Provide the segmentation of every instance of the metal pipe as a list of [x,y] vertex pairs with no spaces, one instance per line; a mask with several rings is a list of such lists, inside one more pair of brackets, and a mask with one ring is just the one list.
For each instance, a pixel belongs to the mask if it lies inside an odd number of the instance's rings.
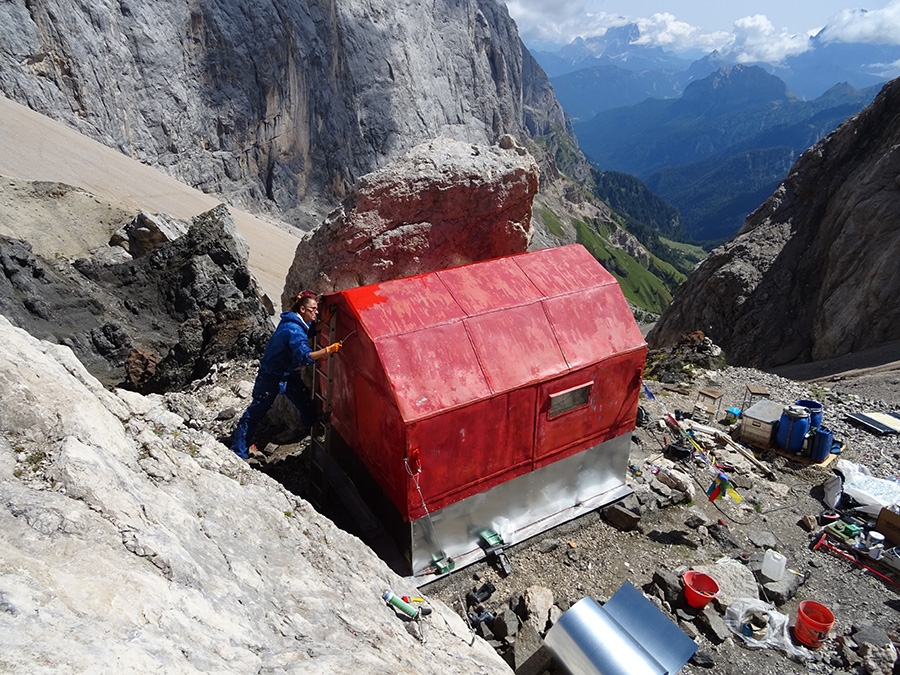
[[813,552],[822,547],[839,555],[864,568],[888,583],[896,586],[900,586],[896,581],[872,568],[868,565],[862,562],[855,557],[824,541],[828,533],[823,533],[819,539],[813,547]]

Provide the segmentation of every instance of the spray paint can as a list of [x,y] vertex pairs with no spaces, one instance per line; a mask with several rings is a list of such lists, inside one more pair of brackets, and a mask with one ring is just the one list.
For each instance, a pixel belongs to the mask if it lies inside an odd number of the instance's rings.
[[393,607],[397,609],[413,619],[418,619],[419,615],[419,610],[407,603],[399,596],[395,595],[392,591],[388,589],[383,594],[383,600]]

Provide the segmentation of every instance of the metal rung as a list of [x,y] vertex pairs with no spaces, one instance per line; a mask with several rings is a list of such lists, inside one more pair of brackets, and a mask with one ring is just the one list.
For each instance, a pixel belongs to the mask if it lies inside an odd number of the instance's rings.
[[[319,416],[319,420],[310,431],[310,457],[308,462],[310,499],[316,507],[322,508],[325,504],[328,482],[333,479],[333,471],[329,470],[331,441],[331,427],[330,420],[333,389],[333,379],[331,375],[331,354],[326,357],[329,366],[327,370],[323,369],[316,363],[313,370],[312,398]],[[332,309],[329,324],[329,336],[333,336],[336,328],[336,312]],[[316,349],[321,349],[325,345],[317,344]]]

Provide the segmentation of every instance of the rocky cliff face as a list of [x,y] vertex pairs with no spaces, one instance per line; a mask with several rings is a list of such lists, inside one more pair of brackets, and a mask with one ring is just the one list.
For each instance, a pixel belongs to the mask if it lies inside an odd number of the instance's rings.
[[900,79],[887,84],[870,106],[803,154],[774,194],[749,217],[733,240],[712,252],[677,292],[672,303],[648,337],[651,348],[673,344],[682,336],[699,328],[723,348],[731,364],[773,366],[833,358],[900,338],[900,306],[896,301],[900,286],[895,264],[900,248],[900,230],[897,226],[900,197]]
[[[65,259],[47,259],[32,251],[30,243],[0,235],[0,314],[37,337],[68,345],[91,372],[106,385],[126,384],[141,391],[166,391],[183,387],[223,360],[239,357],[252,358],[261,354],[272,328],[257,286],[248,269],[246,245],[237,234],[227,208],[221,206],[186,223],[140,214],[132,225],[113,237],[123,245],[106,246],[71,263]],[[174,240],[168,241],[162,231],[171,227]],[[154,219],[160,223],[161,230],[151,226]]]
[[[380,599],[387,587],[402,595],[419,595],[416,588],[390,571],[369,549],[266,476],[254,470],[209,435],[188,426],[160,397],[105,389],[87,373],[69,348],[36,340],[0,316],[0,538],[2,585],[0,592],[0,671],[11,673],[163,672],[391,674],[398,673],[509,673],[508,667],[485,642],[471,636],[461,618],[442,603],[428,603],[435,613],[417,622],[405,621]],[[230,394],[220,388],[213,400],[223,404]]]
[[240,204],[272,207],[307,229],[316,223],[324,205],[333,206],[359,178],[422,142],[440,136],[489,145],[508,132],[520,139],[542,136],[549,151],[533,147],[546,176],[553,175],[553,147],[566,131],[565,119],[545,75],[523,47],[505,7],[493,0],[430,4],[357,0],[287,2],[187,0],[86,4],[72,0],[15,0],[0,4],[0,89],[9,97],[208,192],[222,192]]

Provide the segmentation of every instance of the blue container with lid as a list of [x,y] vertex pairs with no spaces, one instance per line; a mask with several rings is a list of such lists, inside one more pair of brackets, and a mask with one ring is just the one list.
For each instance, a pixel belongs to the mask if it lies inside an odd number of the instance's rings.
[[823,407],[821,403],[813,400],[798,400],[795,405],[806,408],[809,412],[809,424],[810,428],[818,428],[822,426],[823,412]]
[[795,454],[801,454],[805,438],[810,428],[810,417],[807,408],[795,405],[785,407],[779,421],[776,438],[777,446]]

